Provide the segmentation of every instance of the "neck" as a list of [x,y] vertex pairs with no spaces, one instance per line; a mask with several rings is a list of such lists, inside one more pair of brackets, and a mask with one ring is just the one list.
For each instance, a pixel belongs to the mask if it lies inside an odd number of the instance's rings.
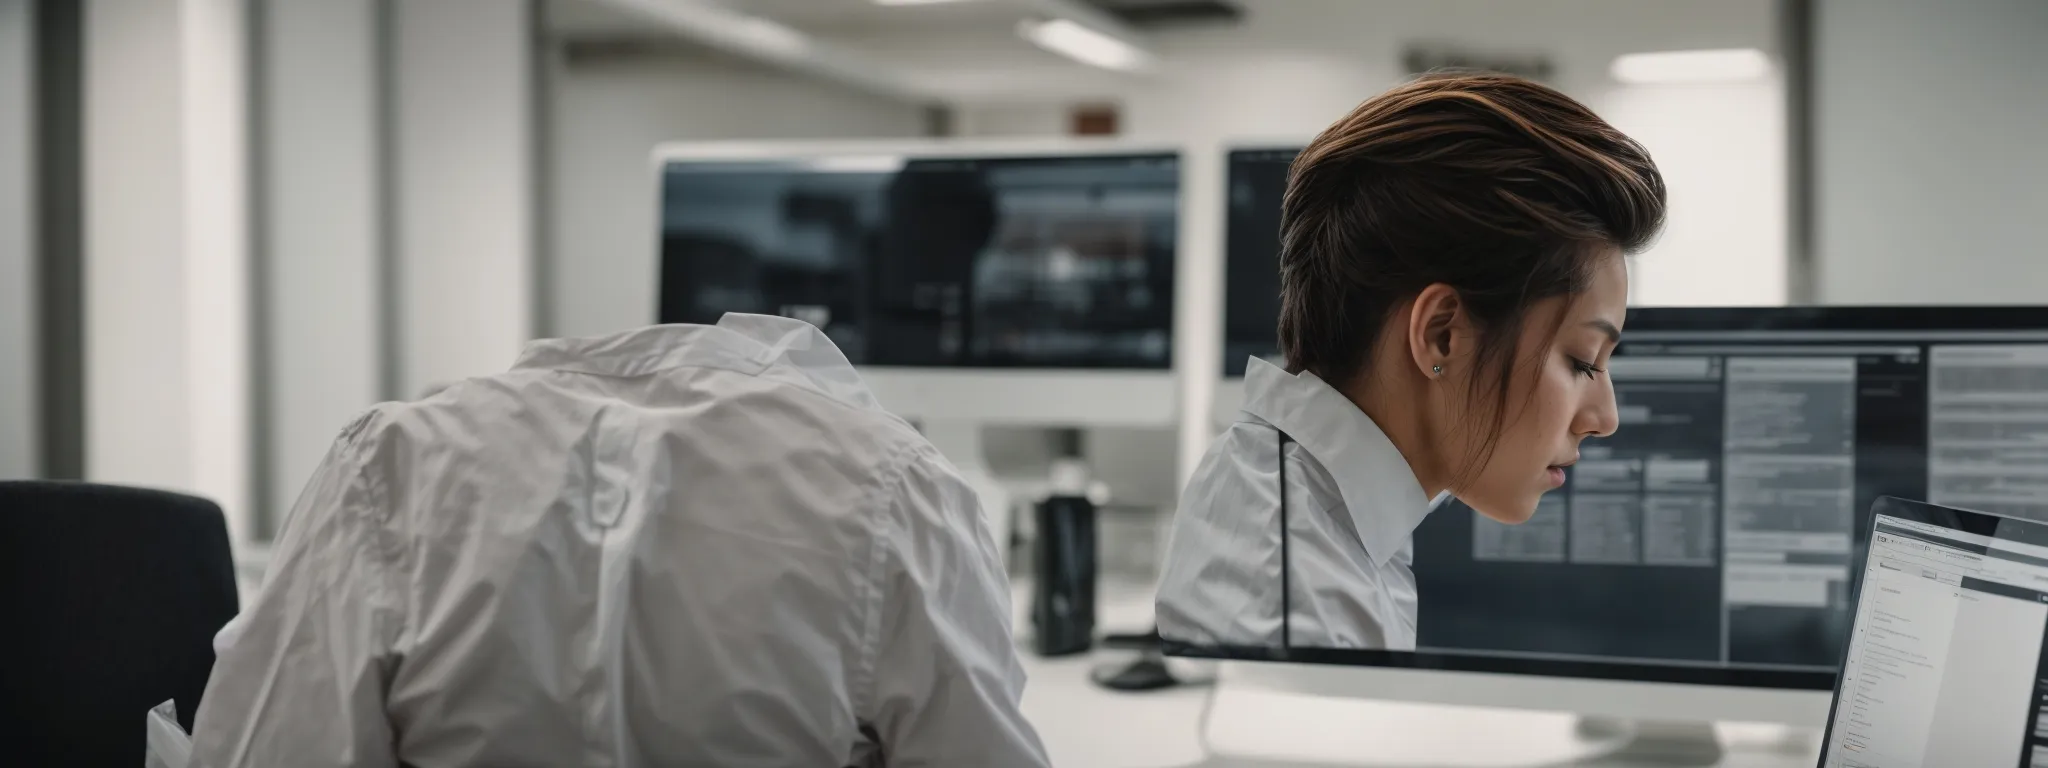
[[[1409,465],[1427,497],[1433,498],[1446,489],[1447,478],[1443,463],[1435,458],[1441,453],[1442,442],[1439,431],[1435,428],[1428,396],[1428,382],[1395,367],[1392,375],[1367,373],[1342,390],[1345,396],[1365,413],[1386,435]],[[1374,366],[1374,372],[1387,370],[1392,366]]]

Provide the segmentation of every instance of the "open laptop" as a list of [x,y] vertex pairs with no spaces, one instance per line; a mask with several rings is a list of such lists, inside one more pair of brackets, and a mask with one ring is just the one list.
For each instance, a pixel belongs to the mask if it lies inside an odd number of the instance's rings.
[[1867,547],[1859,564],[1852,632],[1837,685],[1820,762],[1822,768],[2048,768],[2048,583],[2048,524],[1883,497],[1876,503]]

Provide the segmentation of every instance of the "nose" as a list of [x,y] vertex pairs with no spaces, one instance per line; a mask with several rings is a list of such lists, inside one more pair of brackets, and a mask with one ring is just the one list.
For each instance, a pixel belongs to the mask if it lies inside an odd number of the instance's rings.
[[1602,376],[1602,385],[1588,395],[1587,400],[1579,410],[1573,426],[1574,434],[1584,437],[1605,437],[1613,434],[1619,427],[1618,406],[1611,381]]

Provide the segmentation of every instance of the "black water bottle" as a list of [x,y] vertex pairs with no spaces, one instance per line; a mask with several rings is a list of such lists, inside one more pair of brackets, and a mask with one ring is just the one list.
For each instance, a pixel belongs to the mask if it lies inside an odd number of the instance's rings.
[[1095,623],[1095,600],[1097,564],[1095,505],[1083,495],[1054,495],[1040,502],[1036,507],[1037,536],[1033,617],[1036,630],[1036,651],[1042,656],[1060,656],[1087,652],[1091,647]]

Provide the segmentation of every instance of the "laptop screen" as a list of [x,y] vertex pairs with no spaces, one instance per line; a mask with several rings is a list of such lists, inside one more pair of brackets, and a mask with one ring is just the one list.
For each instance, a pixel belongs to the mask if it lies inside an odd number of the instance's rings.
[[1905,768],[1909,766],[2048,766],[2048,644],[2048,525],[1885,498],[1876,504],[1867,553],[1862,564],[1852,633],[1838,684],[1822,766],[1847,768]]

